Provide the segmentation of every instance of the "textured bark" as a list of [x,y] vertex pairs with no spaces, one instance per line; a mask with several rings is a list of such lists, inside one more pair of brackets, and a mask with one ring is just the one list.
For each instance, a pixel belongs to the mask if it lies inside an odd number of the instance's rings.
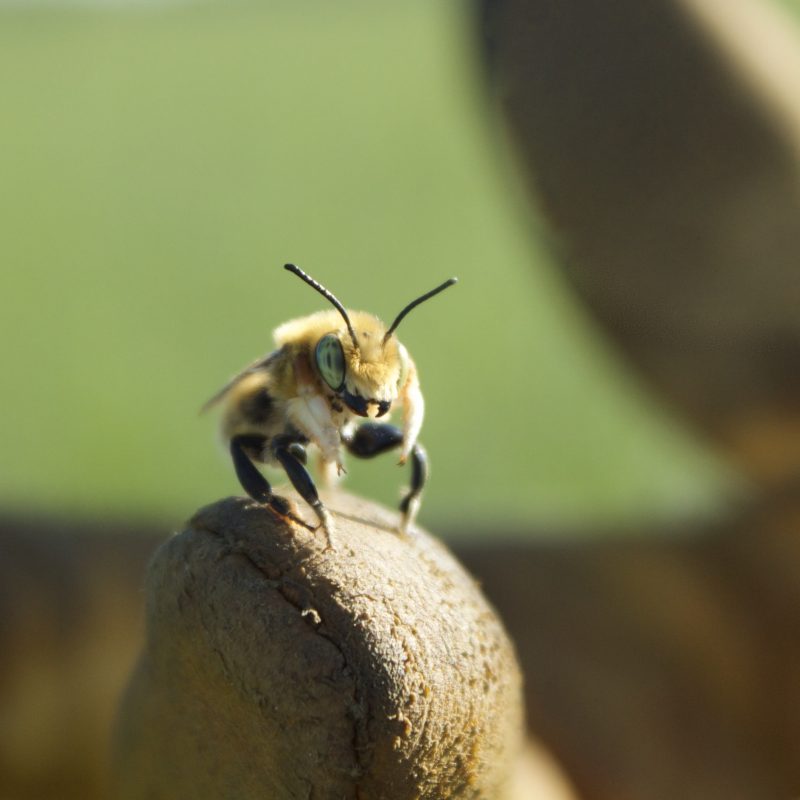
[[337,525],[334,549],[325,551],[324,537],[286,523],[269,509],[242,499],[229,499],[200,510],[184,530],[159,548],[147,577],[147,642],[122,708],[117,747],[116,796],[123,798],[367,798],[499,798],[506,796],[521,740],[520,681],[514,653],[502,626],[472,580],[442,545],[421,531],[411,539],[393,533],[395,514],[338,494],[331,503]]

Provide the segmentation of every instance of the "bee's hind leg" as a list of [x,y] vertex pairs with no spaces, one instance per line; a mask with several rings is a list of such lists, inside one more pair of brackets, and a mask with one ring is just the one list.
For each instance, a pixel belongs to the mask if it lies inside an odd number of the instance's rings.
[[[371,458],[401,446],[403,442],[403,433],[401,429],[388,423],[379,423],[364,422],[354,432],[342,440],[350,453],[361,458]],[[427,454],[422,446],[416,442],[411,452],[411,481],[409,490],[400,503],[400,510],[402,515],[400,529],[405,534],[414,521],[419,508],[421,493],[427,479],[428,469]]]
[[266,437],[251,435],[240,435],[232,438],[230,442],[230,450],[236,473],[241,485],[250,497],[258,502],[268,505],[275,510],[278,514],[304,526],[309,527],[291,513],[289,502],[285,499],[274,494],[269,483],[254,464],[253,457],[258,453],[262,452],[266,442]]
[[279,436],[272,441],[272,450],[276,458],[284,468],[293,486],[313,510],[317,516],[326,535],[328,549],[333,547],[332,540],[333,522],[330,514],[320,500],[317,489],[309,473],[304,465],[305,457],[305,449],[289,436]]

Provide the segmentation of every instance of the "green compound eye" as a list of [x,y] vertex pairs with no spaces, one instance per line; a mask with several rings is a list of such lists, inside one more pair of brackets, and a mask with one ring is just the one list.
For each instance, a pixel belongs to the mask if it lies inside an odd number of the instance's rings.
[[319,341],[315,349],[315,360],[320,373],[329,387],[335,391],[339,391],[344,386],[345,372],[344,356],[342,346],[338,338],[332,334],[328,334]]

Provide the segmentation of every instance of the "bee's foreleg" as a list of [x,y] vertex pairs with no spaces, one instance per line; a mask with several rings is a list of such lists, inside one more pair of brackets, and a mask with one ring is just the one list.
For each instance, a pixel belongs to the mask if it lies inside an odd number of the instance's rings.
[[[275,457],[284,468],[292,484],[296,490],[311,507],[317,516],[326,535],[328,548],[332,547],[332,539],[333,523],[330,514],[320,500],[317,489],[310,475],[299,456],[296,442],[289,437],[280,436],[274,439],[271,446]],[[301,449],[303,456],[305,451]]]
[[230,450],[236,473],[241,485],[250,497],[256,501],[270,506],[280,515],[304,524],[293,516],[287,500],[274,494],[269,483],[254,464],[252,454],[260,453],[264,448],[266,441],[265,437],[254,435],[240,435],[232,438],[230,442]]
[[[343,443],[351,454],[362,458],[371,458],[403,445],[403,431],[392,424],[365,422],[355,432],[343,438]],[[399,505],[402,516],[401,531],[405,534],[415,519],[420,503],[420,497],[427,478],[428,470],[427,454],[419,443],[415,443],[411,450],[411,461],[412,467],[410,488]]]

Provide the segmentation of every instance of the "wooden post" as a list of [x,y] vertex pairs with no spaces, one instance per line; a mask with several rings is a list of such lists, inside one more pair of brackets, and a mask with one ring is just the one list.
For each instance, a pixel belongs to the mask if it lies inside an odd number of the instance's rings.
[[473,581],[442,544],[423,532],[404,538],[392,530],[397,515],[340,493],[329,500],[337,526],[334,549],[326,551],[324,537],[287,523],[265,507],[234,497],[199,510],[183,531],[161,546],[150,565],[146,586],[147,642],[122,706],[117,736],[114,796],[126,800],[173,798],[304,798],[492,798],[512,797],[511,780],[522,744],[520,678],[513,649],[503,627]]

